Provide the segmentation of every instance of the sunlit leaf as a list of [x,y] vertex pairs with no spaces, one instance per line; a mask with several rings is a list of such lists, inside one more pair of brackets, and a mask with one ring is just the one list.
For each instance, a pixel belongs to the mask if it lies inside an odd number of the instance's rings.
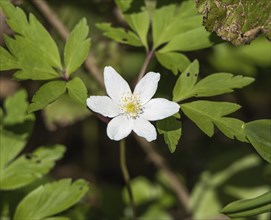
[[176,147],[178,143],[181,136],[182,130],[181,126],[181,122],[176,120],[176,118],[172,116],[172,117],[167,118],[162,120],[157,121],[157,129],[159,133],[163,135],[166,144],[167,144],[170,151],[172,154],[176,149]]
[[[6,166],[1,172],[0,187],[1,190],[10,190],[22,187],[32,182],[37,179],[42,177],[42,176],[50,171],[54,165],[56,160],[60,159],[62,157],[65,150],[65,146],[57,145],[52,147],[41,147],[36,150],[32,153],[23,155],[18,158],[11,163]],[[14,146],[8,146],[11,148]]]
[[39,89],[33,97],[32,99],[32,103],[30,104],[28,108],[28,112],[33,112],[44,108],[49,104],[51,103],[57,99],[63,94],[65,93],[66,89],[66,83],[63,81],[53,81],[49,82],[40,87]]
[[149,28],[150,24],[150,20],[148,11],[147,11],[143,0],[142,2],[138,1],[134,1],[137,5],[137,3],[140,4],[136,6],[140,7],[135,10],[132,7],[132,1],[128,0],[128,1],[119,0],[115,0],[118,6],[121,10],[124,15],[125,19],[133,31],[136,32],[145,48],[148,49],[147,35]]
[[177,80],[173,90],[173,101],[180,101],[184,99],[187,93],[191,93],[190,92],[193,88],[197,80],[199,71],[199,64],[198,60],[194,60],[179,77],[178,80]]
[[215,120],[215,124],[222,133],[226,136],[232,139],[236,138],[237,139],[240,141],[245,142],[247,142],[247,140],[245,137],[245,135],[243,129],[244,122],[238,119],[229,117],[223,117],[222,120]]
[[161,65],[170,70],[176,75],[179,73],[177,72],[182,72],[189,66],[190,62],[188,58],[184,55],[182,53],[174,52],[170,52],[162,53],[158,51],[158,52],[155,53],[156,58],[157,58]]
[[[136,1],[132,0],[124,0],[126,1],[120,0],[115,0],[116,4],[117,4],[121,11],[125,12],[126,11],[130,8],[132,3]],[[141,4],[144,4],[142,1]]]
[[145,9],[145,11],[138,13],[132,14],[127,15],[126,18],[127,21],[133,30],[138,34],[141,41],[144,46],[148,49],[147,35],[150,23],[149,20],[149,16],[147,11]]
[[[149,28],[150,23],[149,20],[149,15],[147,11],[142,11],[144,12],[141,12],[129,15],[126,15],[126,20],[131,27],[138,35],[143,45],[148,49],[148,45],[147,36]],[[145,22],[142,22],[143,21]]]
[[195,85],[193,93],[197,96],[200,97],[205,97],[217,95],[225,93],[228,93],[233,91],[233,89],[240,88],[244,87],[250,84],[254,81],[254,78],[248,77],[244,77],[240,75],[234,76],[233,74],[227,73],[215,73],[208,76],[201,80]]
[[[159,8],[156,9],[153,14],[152,24],[152,28],[153,40],[154,48],[156,48],[163,43],[166,42],[173,37],[172,35],[176,29],[172,29],[172,31],[169,30],[171,30],[170,25],[175,26],[171,24],[173,23],[174,25],[174,21],[176,18],[175,11],[176,13],[176,5],[174,4],[170,5],[169,5]],[[168,39],[162,35],[164,35],[168,32],[167,31],[170,33],[169,38],[170,39]],[[162,16],[166,14],[168,16]]]
[[210,33],[206,31],[204,27],[199,27],[194,29],[193,29],[183,33],[181,33],[176,36],[167,44],[159,51],[164,52],[162,53],[173,51],[182,51],[180,52],[187,51],[192,51],[207,48],[213,45],[214,43],[211,39],[211,35]]
[[76,101],[84,106],[86,106],[87,93],[87,89],[84,83],[79,77],[75,77],[67,83],[67,88],[69,96],[75,100]]
[[[230,73],[215,73],[208,76],[204,78],[196,83],[198,74],[198,64],[195,60],[180,76],[177,81],[174,88],[173,93],[173,101],[181,101],[188,98],[195,97],[206,97],[218,95],[226,93],[233,92],[234,89],[241,88],[248,85],[254,81],[254,79],[250,77],[244,77],[240,75],[235,76]],[[194,66],[194,70],[190,70],[192,66]]]
[[95,25],[100,29],[104,31],[103,35],[116,41],[120,43],[128,44],[134,46],[143,46],[143,45],[139,38],[136,34],[131,31],[127,31],[123,28],[117,27],[119,28],[112,27],[110,23],[99,23]]
[[71,33],[70,34],[65,46],[64,53],[64,61],[67,75],[69,75],[75,71],[82,64],[86,58],[89,52],[90,46],[90,40],[91,39],[87,38],[89,30],[86,19],[84,17],[75,27]]
[[186,116],[190,118],[201,130],[209,136],[213,136],[214,132],[214,124],[228,137],[232,139],[236,138],[241,141],[246,141],[246,139],[242,127],[245,123],[237,119],[228,117],[223,117],[234,112],[238,110],[240,107],[238,104],[226,102],[201,101],[195,101],[188,103],[180,105],[182,110]]
[[62,180],[47,184],[41,186],[36,189],[28,194],[19,204],[17,208],[15,213],[14,220],[29,219],[36,219],[38,220],[55,215],[67,209],[72,206],[76,203],[85,195],[88,190],[88,183],[81,179],[76,181],[72,183],[70,179],[62,179]]
[[270,191],[254,198],[238,200],[231,203],[222,209],[222,212],[232,218],[237,218],[248,217],[258,215],[262,213],[270,212],[271,208],[271,191]]
[[257,151],[262,157],[263,158],[270,163],[271,163],[271,132],[270,134],[271,128],[271,120],[265,119],[261,119],[263,120],[258,120],[250,122],[245,124],[244,129],[245,134],[249,141]]
[[17,66],[17,65],[15,57],[10,54],[7,50],[0,46],[0,70],[2,71],[6,70],[15,69],[13,68]]
[[217,35],[222,37],[222,39],[229,41],[236,45],[248,43],[256,38],[261,33],[266,35],[269,40],[271,40],[271,25],[270,27],[271,18],[270,14],[271,8],[271,2],[268,0],[255,1],[247,0],[238,1],[240,0],[226,0],[218,2],[210,0],[201,0],[197,1],[197,5],[198,9],[203,15],[204,20],[203,24],[209,31],[213,31],[217,33]]
[[202,20],[201,16],[197,13],[194,1],[182,1],[179,7],[175,4],[166,4],[159,7],[159,2],[157,3],[158,5],[153,14],[152,19],[152,29],[154,48],[158,47],[164,43],[170,41],[179,34],[184,33],[188,31],[202,26]]
[[1,55],[4,61],[9,61],[4,65],[0,66],[3,70],[16,69],[20,69],[14,74],[15,78],[22,80],[26,79],[43,80],[51,79],[60,77],[60,74],[55,69],[61,70],[62,68],[59,52],[57,47],[54,41],[46,30],[35,17],[34,15],[30,14],[28,19],[23,10],[18,7],[16,7],[7,1],[0,1],[0,6],[7,17],[7,24],[17,33],[13,39],[5,35],[5,40],[7,47],[10,52],[10,56],[5,50]]

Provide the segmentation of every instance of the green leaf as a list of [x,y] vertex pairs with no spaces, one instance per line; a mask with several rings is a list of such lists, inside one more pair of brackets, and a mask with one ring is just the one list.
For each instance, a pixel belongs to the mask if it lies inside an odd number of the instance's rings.
[[158,219],[169,220],[173,220],[173,218],[169,213],[167,209],[165,209],[163,210],[161,206],[158,204],[153,204],[148,207],[148,209],[139,217],[142,219]]
[[[135,203],[139,206],[149,205],[154,202],[154,204],[159,206],[162,210],[168,207],[170,207],[175,203],[174,198],[169,192],[165,190],[162,184],[158,184],[157,181],[155,184],[151,182],[146,178],[142,176],[140,176],[131,180],[131,187],[133,190]],[[122,195],[123,199],[126,204],[129,204],[129,197],[128,192],[126,187],[122,191]]]
[[17,156],[21,151],[25,145],[28,137],[32,130],[35,118],[33,114],[27,114],[26,110],[28,103],[26,100],[26,93],[24,90],[20,90],[13,96],[7,98],[4,103],[5,111],[5,115],[1,108],[2,116],[2,120],[0,130],[0,142],[1,140],[0,149],[0,174],[5,166]]
[[245,134],[249,141],[260,155],[267,161],[271,164],[271,133],[270,135],[271,127],[271,120],[265,119],[261,119],[263,120],[258,120],[247,123],[244,126],[244,130]]
[[182,1],[179,7],[175,4],[165,5],[161,7],[157,7],[153,14],[152,21],[152,29],[154,49],[165,43],[171,40],[179,34],[184,33],[188,31],[202,26],[202,20],[201,16],[197,13],[194,1]]
[[243,130],[244,122],[240,120],[235,118],[223,117],[222,120],[215,121],[214,123],[223,134],[232,139],[236,138],[237,139],[242,142],[248,142],[246,138]]
[[229,73],[215,73],[213,74],[208,76],[201,80],[195,85],[194,90],[194,94],[199,97],[205,97],[217,95],[225,93],[233,92],[233,89],[240,88],[244,87],[250,84],[254,81],[254,78],[248,77],[244,77],[240,75],[234,76],[233,74]]
[[249,199],[244,199],[235,201],[229,204],[225,207],[223,208],[222,212],[232,218],[237,218],[248,217],[258,215],[262,213],[270,212],[271,208],[271,191],[269,191],[257,197]]
[[[2,190],[13,190],[24,186],[34,181],[50,171],[54,165],[56,160],[61,159],[65,151],[65,147],[60,145],[56,145],[52,147],[41,147],[36,150],[31,154],[26,154],[21,156],[9,164],[1,171],[0,188]],[[12,145],[8,147],[13,147]]]
[[3,124],[4,117],[4,113],[1,107],[0,110],[0,123]]
[[147,50],[148,48],[148,46],[147,35],[150,23],[149,20],[150,19],[149,16],[148,12],[145,10],[144,11],[139,13],[131,14],[125,16],[126,20],[130,26],[138,35],[142,43],[145,47]]
[[41,220],[72,220],[68,217],[61,216],[58,216],[54,217],[44,218]]
[[164,137],[165,143],[167,144],[170,151],[172,154],[176,149],[176,147],[178,143],[182,133],[181,122],[176,120],[176,118],[172,116],[162,120],[157,121],[157,127],[158,133],[163,135]]
[[[153,43],[153,47],[156,48],[163,43],[168,41],[168,39],[162,35],[165,35],[167,31],[172,34],[173,34],[172,31],[168,30],[171,28],[169,28],[172,23],[174,23],[175,13],[176,9],[176,5],[174,4],[170,4],[172,5],[168,5],[155,10],[153,14],[152,21],[152,27]],[[175,30],[177,29],[173,29],[173,31]],[[163,16],[166,15],[168,16]],[[169,39],[171,38],[170,36]]]
[[163,53],[173,51],[182,51],[180,52],[187,51],[191,51],[198,50],[210,47],[215,43],[211,40],[211,35],[210,33],[206,31],[204,27],[200,27],[193,29],[183,33],[181,33],[176,36],[167,44],[159,51]]
[[91,112],[84,106],[83,108],[81,103],[77,102],[76,102],[67,95],[69,94],[64,94],[58,99],[47,107],[44,109],[45,122],[48,128],[53,131],[57,128],[73,124],[80,120],[84,119],[85,118],[91,114]]
[[14,57],[6,50],[2,47],[0,45],[0,70],[3,71],[13,69],[17,64],[16,65],[16,61],[15,57]]
[[28,105],[27,98],[27,94],[25,90],[21,90],[16,93],[16,94],[12,96],[7,98],[5,101],[4,106],[6,113],[4,120],[4,123],[10,125],[18,123],[22,123],[25,119],[29,117],[31,115],[27,115],[27,109]]
[[233,89],[240,88],[248,85],[254,81],[254,79],[249,77],[244,77],[240,75],[235,76],[229,73],[215,73],[208,76],[201,80],[196,84],[194,83],[197,79],[198,71],[193,72],[188,68],[185,72],[181,74],[177,81],[173,91],[173,101],[181,101],[188,98],[195,97],[206,97],[223,94],[224,93],[228,93],[233,91]]
[[5,65],[1,65],[1,70],[18,69],[14,77],[21,80],[27,79],[42,80],[57,78],[61,75],[54,69],[61,69],[62,67],[58,49],[54,41],[46,30],[32,14],[29,15],[29,21],[23,11],[18,7],[16,7],[7,1],[0,1],[0,6],[7,17],[7,22],[8,24],[16,34],[14,39],[7,36],[4,36],[7,47],[11,54],[9,54],[1,48],[3,62],[8,61]]
[[67,209],[72,206],[76,203],[85,195],[88,190],[88,184],[85,180],[80,179],[72,183],[70,179],[62,179],[62,180],[47,184],[41,186],[36,189],[27,195],[18,205],[15,213],[14,220],[29,219],[34,219],[38,220],[55,215]]
[[32,79],[33,80],[44,80],[58,78],[60,77],[59,73],[54,70],[48,63],[46,58],[44,54],[36,49],[37,46],[32,42],[25,41],[23,37],[17,35],[15,40],[7,36],[4,36],[5,42],[8,48],[16,60],[16,65],[11,69],[19,69],[13,76],[15,79],[20,80]]
[[[141,176],[134,178],[131,182],[131,186],[132,186],[135,197],[136,198],[134,198],[137,205],[141,205],[155,199],[159,196],[159,190],[157,189],[158,185],[156,186],[155,186],[146,178],[142,176]],[[129,197],[128,193],[126,189],[125,188],[122,192],[122,195],[126,204],[129,204]]]
[[133,0],[125,0],[127,1],[119,0],[115,0],[116,3],[122,12],[124,12],[128,10],[131,6],[131,4],[135,1]]
[[33,97],[32,99],[32,103],[30,104],[28,108],[28,112],[33,112],[44,108],[49,104],[57,99],[63,94],[65,93],[66,89],[66,83],[63,81],[52,81],[50,82],[49,82],[40,87],[39,89]]
[[87,93],[87,89],[84,83],[79,77],[75,77],[75,78],[68,82],[67,84],[67,88],[69,96],[79,103],[83,105],[84,106],[86,106]]
[[255,39],[259,34],[263,34],[267,36],[271,41],[271,18],[270,14],[271,8],[271,2],[268,0],[255,1],[247,0],[238,1],[240,0],[225,0],[218,4],[211,0],[201,0],[203,1],[198,1],[197,5],[199,12],[203,14],[204,21],[203,23],[207,30],[216,32],[218,36],[225,40],[232,42],[234,45],[238,45],[248,43]]
[[214,124],[228,137],[232,139],[236,138],[241,141],[246,141],[242,127],[245,124],[239,120],[234,118],[224,117],[224,116],[232,113],[238,110],[240,106],[234,103],[224,102],[202,101],[194,101],[194,102],[183,104],[182,103],[181,108],[185,115],[191,119],[201,130],[209,136],[213,136],[214,132]]
[[0,138],[1,142],[0,149],[0,172],[2,173],[6,165],[11,161],[21,152],[27,141],[25,135],[15,134],[13,132],[7,131],[2,128],[0,128]]
[[118,6],[122,11],[124,14],[125,19],[133,31],[136,32],[145,48],[148,49],[148,47],[147,34],[149,29],[150,23],[150,19],[148,11],[147,11],[143,1],[138,3],[140,7],[140,9],[135,11],[132,6],[132,2],[133,1],[129,0],[126,2],[122,0],[115,0],[115,1]]
[[110,23],[99,23],[95,25],[100,29],[104,31],[103,35],[116,41],[120,43],[122,43],[134,46],[143,46],[143,45],[139,38],[136,34],[131,31],[127,31],[123,28],[118,28],[112,27]]
[[90,38],[87,38],[89,30],[86,19],[84,17],[75,27],[71,33],[70,34],[65,46],[64,51],[64,61],[67,75],[69,76],[70,74],[79,68],[82,63],[83,63],[87,56],[90,48]]
[[199,64],[198,60],[194,60],[186,69],[180,76],[177,81],[173,90],[173,101],[179,101],[183,100],[187,92],[188,94],[193,88],[195,83],[196,83],[199,71]]
[[[225,193],[230,196],[237,199],[245,199],[254,197],[264,193],[270,190],[270,186],[267,184],[263,184],[265,185],[256,185],[251,187],[247,186],[241,186],[243,185],[237,186],[229,185],[225,186]],[[260,170],[261,170],[261,168],[259,166],[255,169]],[[256,182],[262,181],[262,179],[260,179]]]
[[158,52],[155,53],[156,57],[160,63],[162,65],[166,68],[170,70],[176,75],[179,73],[177,72],[182,72],[189,66],[190,62],[188,58],[184,55],[182,53],[174,52],[170,52],[162,53],[158,51]]

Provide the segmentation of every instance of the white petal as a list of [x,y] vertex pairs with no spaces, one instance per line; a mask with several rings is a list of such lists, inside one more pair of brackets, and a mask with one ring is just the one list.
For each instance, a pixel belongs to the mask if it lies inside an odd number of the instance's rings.
[[154,95],[157,89],[159,80],[160,80],[160,75],[159,73],[149,72],[142,78],[136,86],[134,92],[134,94],[139,96],[141,101],[143,105],[149,101]]
[[180,107],[177,103],[170,101],[166,99],[160,98],[150,100],[145,106],[144,104],[144,111],[142,115],[143,118],[150,121],[160,120],[168,117],[178,112]]
[[155,127],[148,121],[143,118],[138,118],[134,121],[133,130],[138,136],[144,137],[147,141],[151,142],[157,138],[157,135]]
[[132,129],[133,123],[132,119],[130,119],[123,115],[119,115],[111,120],[108,125],[107,128],[107,134],[110,139],[118,141],[126,137],[131,133]]
[[107,96],[90,96],[87,100],[87,106],[93,111],[103,115],[103,116],[110,117],[114,117],[120,114],[121,112],[120,108],[119,107],[112,99]]
[[117,103],[120,103],[120,101],[124,94],[129,95],[131,94],[131,90],[128,84],[112,67],[108,66],[104,68],[104,81],[107,94]]

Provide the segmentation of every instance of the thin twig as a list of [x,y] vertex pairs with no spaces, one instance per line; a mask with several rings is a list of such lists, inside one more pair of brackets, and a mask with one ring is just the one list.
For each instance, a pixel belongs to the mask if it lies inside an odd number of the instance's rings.
[[122,172],[126,185],[130,201],[130,203],[133,213],[133,219],[136,220],[136,210],[133,195],[130,183],[130,177],[126,164],[126,152],[125,143],[125,139],[124,139],[120,141],[120,164]]
[[[38,9],[46,19],[48,22],[58,33],[64,40],[67,40],[69,33],[68,29],[65,26],[57,16],[57,15],[50,7],[45,0],[33,0],[32,2]],[[85,59],[84,65],[87,70],[93,77],[98,83],[102,88],[104,88],[104,84],[102,75],[101,75],[99,70],[93,61],[94,61],[93,55],[89,54],[86,60]]]
[[142,147],[143,149],[150,159],[158,169],[160,169],[169,180],[169,184],[175,193],[179,201],[187,215],[189,215],[189,195],[187,190],[185,186],[181,184],[181,183],[175,174],[173,173],[164,159],[157,151],[154,144],[148,142],[144,139],[136,135],[135,136],[136,139]]
[[143,77],[146,72],[146,70],[154,54],[154,51],[156,50],[152,49],[147,53],[147,54],[146,58],[143,64],[139,74],[138,77],[137,82]]
[[61,38],[62,38],[65,40],[67,39],[69,35],[69,31],[68,30],[63,24],[60,19],[58,19],[57,15],[49,6],[46,1],[37,0],[33,0],[32,2],[38,9],[46,19],[51,26],[57,31]]

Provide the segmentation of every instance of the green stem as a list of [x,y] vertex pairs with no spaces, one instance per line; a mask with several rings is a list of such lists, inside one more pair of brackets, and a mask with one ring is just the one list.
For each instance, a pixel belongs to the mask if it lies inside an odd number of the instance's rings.
[[126,185],[130,201],[130,205],[132,209],[133,213],[133,220],[136,220],[136,210],[133,195],[130,183],[130,178],[128,170],[126,164],[126,154],[125,141],[124,139],[120,141],[120,164],[122,172]]

